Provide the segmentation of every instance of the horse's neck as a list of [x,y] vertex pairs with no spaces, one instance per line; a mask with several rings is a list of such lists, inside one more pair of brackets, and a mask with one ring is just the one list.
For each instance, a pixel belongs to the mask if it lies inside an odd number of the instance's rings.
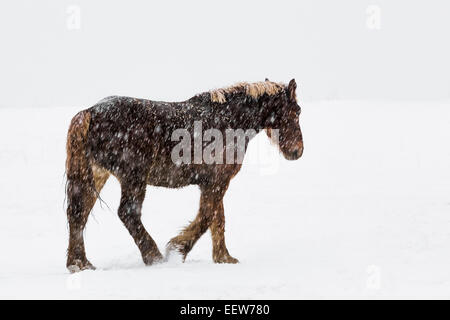
[[258,131],[264,128],[264,123],[271,111],[271,103],[263,103],[268,101],[257,100],[247,99],[242,104],[241,102],[238,110],[231,108],[224,112],[222,110],[215,108],[215,112],[211,115],[214,117],[218,117],[221,121],[222,127],[226,127],[234,129],[241,129],[245,130],[250,129],[254,129]]

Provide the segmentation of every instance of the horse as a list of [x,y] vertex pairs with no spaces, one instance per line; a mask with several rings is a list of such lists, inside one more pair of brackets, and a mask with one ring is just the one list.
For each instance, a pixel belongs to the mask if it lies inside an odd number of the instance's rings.
[[[287,84],[266,81],[250,83],[244,82],[228,87],[202,92],[183,102],[165,102],[118,96],[111,96],[78,113],[72,118],[67,135],[66,183],[67,215],[69,230],[69,241],[66,267],[72,272],[95,268],[86,257],[83,234],[89,215],[105,183],[112,174],[119,182],[122,189],[118,215],[139,249],[144,263],[148,265],[165,260],[141,221],[141,213],[147,185],[171,188],[179,188],[190,185],[197,185],[201,193],[197,217],[166,245],[166,254],[180,254],[184,260],[199,238],[210,228],[212,238],[212,258],[215,263],[238,263],[237,259],[231,256],[225,244],[225,221],[223,199],[231,180],[241,169],[242,163],[229,154],[243,148],[244,152],[253,135],[245,138],[244,146],[223,146],[223,150],[214,150],[215,161],[207,163],[202,159],[192,162],[189,157],[197,151],[190,148],[178,152],[185,161],[174,161],[174,152],[180,140],[173,139],[173,134],[178,128],[189,132],[188,148],[198,138],[192,131],[196,123],[201,122],[202,133],[211,130],[225,135],[227,130],[253,130],[257,133],[264,130],[269,138],[275,142],[286,159],[295,160],[301,157],[303,152],[303,140],[299,122],[301,109],[297,102],[295,78]],[[206,146],[208,141],[201,141],[201,146]],[[233,161],[221,161],[223,157]]]

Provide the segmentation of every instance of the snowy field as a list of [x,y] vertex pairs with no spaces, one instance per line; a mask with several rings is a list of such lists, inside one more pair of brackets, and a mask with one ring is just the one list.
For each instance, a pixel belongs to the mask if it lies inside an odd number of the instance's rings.
[[[283,160],[262,132],[251,144],[249,148],[263,148],[265,165],[247,163],[232,183],[225,198],[226,236],[229,252],[242,262],[237,265],[217,265],[212,262],[210,234],[204,234],[184,263],[173,261],[149,267],[144,266],[137,248],[116,214],[120,191],[117,181],[111,178],[101,193],[108,206],[96,204],[85,231],[87,256],[98,269],[70,275],[64,266],[68,232],[64,208],[64,170],[66,133],[70,119],[82,107],[45,109],[0,109],[0,216],[0,298],[110,298],[191,299],[242,298],[248,299],[357,298],[450,298],[450,102],[428,102],[400,103],[343,101],[302,104],[301,126],[304,134],[305,152],[300,160],[292,162]],[[196,215],[200,193],[196,187],[174,190],[149,187],[143,210],[144,224],[160,248]]]

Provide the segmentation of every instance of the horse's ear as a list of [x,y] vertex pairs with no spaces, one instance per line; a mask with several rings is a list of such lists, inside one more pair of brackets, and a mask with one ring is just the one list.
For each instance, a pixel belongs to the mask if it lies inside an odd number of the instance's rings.
[[288,86],[288,88],[289,98],[293,101],[297,100],[296,99],[296,91],[297,85],[295,79],[293,79],[289,82]]

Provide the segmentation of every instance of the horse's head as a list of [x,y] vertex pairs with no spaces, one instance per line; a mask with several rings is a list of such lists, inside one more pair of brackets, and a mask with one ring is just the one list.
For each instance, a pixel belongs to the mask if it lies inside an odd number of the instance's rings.
[[270,139],[278,145],[284,157],[288,160],[297,160],[302,156],[303,150],[303,141],[302,134],[299,123],[299,118],[301,109],[297,102],[296,95],[296,84],[295,79],[292,79],[282,94],[269,117],[266,126],[266,132]]

